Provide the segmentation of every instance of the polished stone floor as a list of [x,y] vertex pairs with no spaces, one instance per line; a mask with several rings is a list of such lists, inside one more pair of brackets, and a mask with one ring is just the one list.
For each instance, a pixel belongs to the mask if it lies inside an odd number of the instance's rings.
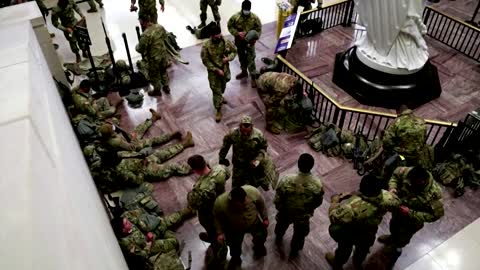
[[[143,108],[133,109],[126,106],[122,108],[122,126],[129,130],[149,116],[148,108],[156,108],[164,117],[155,124],[149,133],[153,135],[176,130],[193,131],[196,147],[188,149],[173,160],[184,160],[194,154],[202,154],[214,165],[218,160],[218,152],[224,135],[231,128],[237,126],[240,115],[249,114],[253,117],[255,126],[264,131],[264,108],[255,90],[251,88],[248,80],[232,80],[227,86],[225,97],[228,103],[224,108],[224,119],[218,124],[213,120],[214,113],[206,71],[200,60],[200,46],[184,28],[185,24],[198,24],[197,9],[192,5],[187,5],[182,1],[167,1],[165,17],[160,16],[160,22],[177,34],[181,46],[186,47],[182,52],[183,57],[189,61],[190,65],[174,64],[169,70],[172,94],[159,98],[145,97]],[[288,260],[290,229],[287,233],[284,248],[278,249],[274,243],[275,210],[272,201],[274,195],[273,191],[264,192],[271,222],[267,243],[268,255],[260,260],[253,260],[250,241],[245,240],[242,269],[329,269],[323,255],[335,248],[335,242],[329,237],[327,211],[331,195],[356,189],[360,178],[349,163],[341,159],[327,157],[312,151],[305,143],[302,133],[293,135],[265,133],[269,143],[269,151],[282,174],[295,171],[297,157],[304,152],[312,153],[316,160],[315,172],[323,178],[326,192],[324,203],[315,213],[304,250],[296,260]],[[397,262],[395,269],[404,269],[418,260],[430,257],[449,258],[443,253],[431,253],[446,240],[478,218],[480,214],[478,193],[468,190],[461,199],[453,199],[450,192],[445,192],[446,217],[435,223],[428,225],[416,235]],[[115,55],[121,58],[125,55],[119,36],[121,32],[128,32],[131,48],[135,45],[134,27],[136,15],[128,12],[128,1],[120,6],[116,0],[105,0],[105,10],[100,14],[89,14],[87,18],[91,30],[94,54],[106,53],[103,32],[99,27],[100,15],[104,18],[115,45]],[[155,194],[166,214],[186,206],[186,195],[193,185],[195,176],[175,178],[155,184]],[[253,11],[258,12],[264,23],[262,39],[257,43],[257,65],[260,66],[259,58],[273,55],[276,28],[274,0],[253,1]],[[192,251],[192,269],[202,269],[204,253],[207,246],[197,238],[202,229],[196,218],[189,221],[178,230],[178,237],[183,243],[182,259],[186,262],[188,252]],[[471,88],[478,88],[480,77],[470,74],[467,80],[460,76],[467,70],[478,72],[478,68],[460,57],[445,67],[459,69],[456,73],[450,73],[452,88],[462,82],[475,85],[461,90],[471,92]],[[314,69],[304,72],[314,79],[316,73],[329,74],[328,57],[333,57],[339,47],[321,47],[323,43],[317,40],[318,51],[311,55],[308,64],[320,61],[311,59],[317,57],[326,63],[319,72]],[[333,35],[326,32],[313,38],[321,38],[345,47],[352,41],[352,30],[339,27]],[[381,246],[376,242],[366,263],[366,269],[384,269],[387,260]],[[57,30],[55,41],[60,44],[59,55],[67,62],[74,59],[60,34]],[[222,8],[222,16],[233,13],[240,4],[240,0],[224,1]],[[459,112],[461,105],[443,108],[444,114],[459,114],[454,120],[463,117],[464,112]],[[304,40],[299,40],[288,56],[306,59],[303,51],[295,52],[296,48],[302,48]],[[454,53],[443,47],[437,55],[448,61]],[[463,254],[462,246],[453,246],[449,252],[460,259]],[[469,252],[480,254],[480,246],[476,242],[467,247]],[[388,232],[388,215],[381,226],[378,234]],[[468,267],[441,268],[415,268],[420,269],[475,269],[473,264]],[[233,75],[240,71],[237,59],[231,65]],[[432,112],[425,116],[432,118],[443,117]],[[83,2],[80,7],[84,10],[88,7]],[[452,5],[463,2],[444,2]],[[345,268],[354,269],[349,263]],[[442,109],[442,103],[436,106]]]

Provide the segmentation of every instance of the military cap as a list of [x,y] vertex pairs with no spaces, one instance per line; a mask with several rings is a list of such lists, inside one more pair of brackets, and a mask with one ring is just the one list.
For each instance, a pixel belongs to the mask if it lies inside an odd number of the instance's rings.
[[257,31],[255,30],[251,30],[246,34],[245,39],[245,41],[249,43],[250,42],[254,40],[258,40],[259,39],[259,35]]
[[253,124],[252,122],[252,118],[250,116],[246,115],[245,115],[243,116],[242,117],[240,123],[241,124]]

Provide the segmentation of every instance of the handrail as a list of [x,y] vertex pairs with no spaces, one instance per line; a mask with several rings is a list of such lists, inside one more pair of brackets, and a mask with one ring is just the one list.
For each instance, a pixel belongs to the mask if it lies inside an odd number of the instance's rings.
[[441,14],[446,17],[450,18],[450,19],[462,24],[467,27],[471,28],[479,32],[480,32],[480,28],[477,27],[473,25],[467,23],[441,11],[436,8],[435,8],[431,6],[426,6],[425,9],[430,9],[440,14]]
[[[276,56],[283,64],[287,66],[291,69],[299,76],[306,81],[316,89],[320,94],[326,98],[341,110],[352,112],[362,113],[377,116],[381,116],[395,118],[398,116],[395,114],[387,113],[357,108],[345,106],[339,103],[328,94],[305,75],[291,64],[288,60],[279,55]],[[446,126],[451,126],[456,127],[457,123],[448,122],[444,121],[437,120],[425,119],[426,123],[435,125]]]
[[350,0],[337,0],[332,3],[330,3],[326,5],[322,5],[321,7],[317,7],[314,9],[307,10],[302,12],[301,15],[303,15],[311,13],[316,11],[320,9],[323,9],[340,4],[344,2],[352,1]]

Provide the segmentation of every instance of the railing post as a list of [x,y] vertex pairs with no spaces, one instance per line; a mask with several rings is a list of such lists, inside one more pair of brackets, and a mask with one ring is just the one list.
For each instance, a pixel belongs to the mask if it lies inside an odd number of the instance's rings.
[[428,7],[427,6],[424,10],[423,19],[423,23],[427,26],[427,30],[429,28],[427,24],[431,11],[432,10]]
[[343,21],[342,25],[343,27],[347,27],[348,20],[350,11],[350,5],[352,5],[352,1],[348,1],[346,4],[345,6],[344,4],[345,9]]
[[336,126],[337,124],[338,118],[340,111],[340,109],[333,104],[331,105],[336,107],[335,108],[334,110],[332,124],[333,122]]
[[346,111],[342,110],[339,108],[336,109],[339,111],[341,111],[340,118],[338,125],[339,128],[343,130],[343,128],[345,120],[346,115]]

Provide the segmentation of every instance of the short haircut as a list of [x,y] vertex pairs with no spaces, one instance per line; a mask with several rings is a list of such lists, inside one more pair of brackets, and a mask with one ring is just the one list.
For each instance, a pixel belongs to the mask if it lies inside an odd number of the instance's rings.
[[230,192],[230,198],[232,201],[239,202],[244,202],[247,194],[246,193],[244,189],[240,187],[234,187]]
[[428,171],[424,168],[420,166],[415,166],[417,167],[414,167],[408,172],[407,177],[413,184],[417,183],[420,180],[428,180],[430,177],[430,175]]
[[200,171],[204,169],[206,166],[206,162],[204,158],[200,155],[194,155],[190,157],[189,157],[187,161],[188,165],[194,170]]
[[89,79],[85,79],[81,81],[79,87],[81,89],[90,89],[91,87],[91,83]]
[[368,174],[364,176],[361,180],[359,189],[362,194],[368,197],[374,197],[378,196],[381,192],[381,181],[375,176],[371,174]]
[[313,156],[307,153],[304,153],[299,157],[298,162],[298,167],[301,173],[309,173],[313,167],[315,162]]

